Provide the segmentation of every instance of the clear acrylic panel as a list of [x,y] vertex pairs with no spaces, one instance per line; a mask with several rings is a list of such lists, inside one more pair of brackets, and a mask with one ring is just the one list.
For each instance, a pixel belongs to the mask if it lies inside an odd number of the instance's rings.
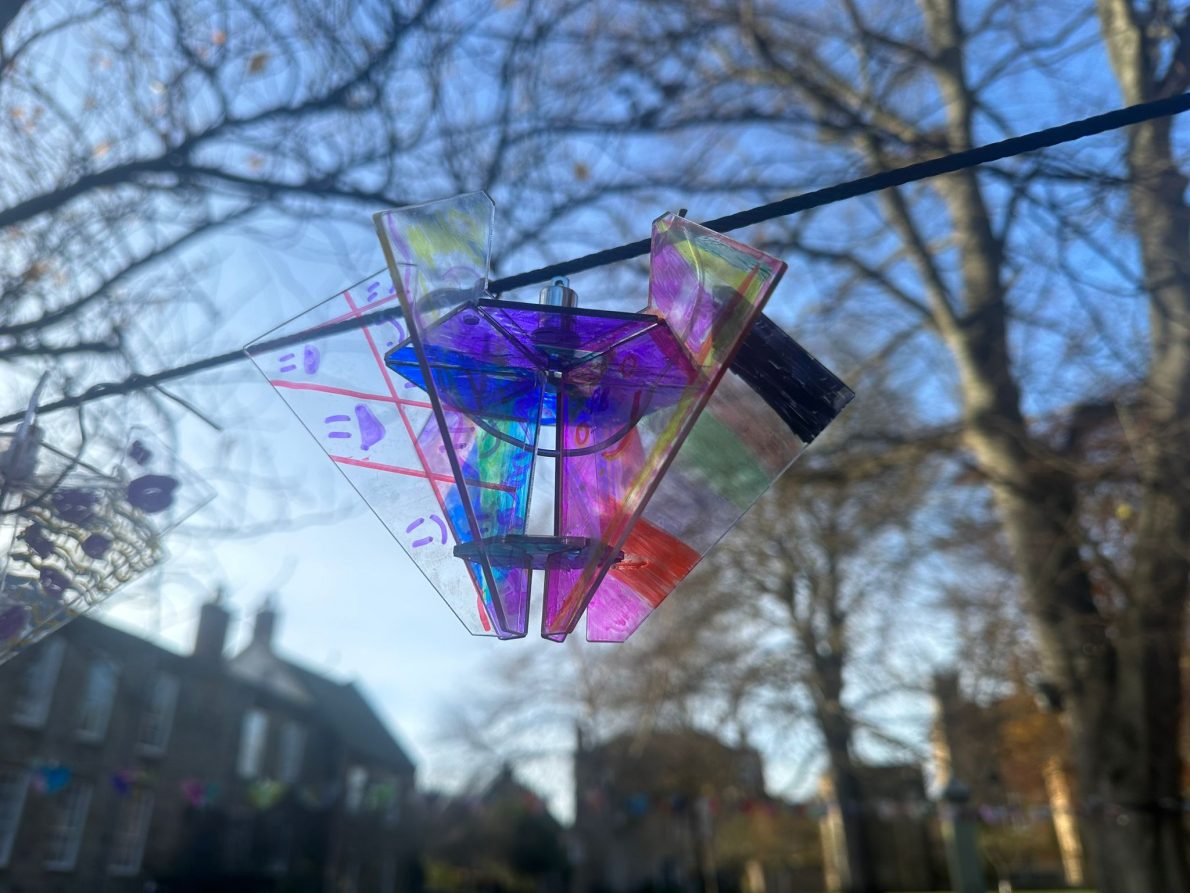
[[[383,356],[407,342],[409,333],[398,291],[387,269],[354,285],[262,336],[245,349],[255,365],[396,541],[473,635],[495,635],[473,574],[452,553],[458,538],[448,508],[455,483],[426,389],[389,371]],[[420,278],[414,269],[400,268],[403,294],[414,294]]]

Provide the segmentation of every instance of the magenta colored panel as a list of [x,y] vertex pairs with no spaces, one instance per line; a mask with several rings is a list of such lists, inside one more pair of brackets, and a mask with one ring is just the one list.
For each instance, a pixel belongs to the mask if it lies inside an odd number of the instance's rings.
[[597,642],[623,642],[632,635],[652,612],[653,607],[632,588],[609,576],[602,581],[588,606],[587,621],[587,640]]
[[[616,461],[616,470],[575,468],[588,487],[594,479],[601,491],[599,524],[606,542],[631,560],[631,549],[624,546],[691,432],[741,341],[786,268],[781,261],[676,216],[668,214],[654,223],[650,268],[650,307],[662,316],[697,374],[663,410],[643,415],[633,434],[640,440],[636,455]],[[636,627],[617,618],[626,604],[632,577],[615,580],[606,599],[591,600],[614,562],[610,558],[555,580],[552,593],[547,579],[547,601],[555,605],[548,631],[557,634],[571,631],[577,618],[574,607],[591,605],[588,623],[597,639],[627,635]],[[671,582],[665,577],[649,577],[652,587],[648,593],[636,593],[650,608],[658,603],[706,550],[695,548],[659,524],[653,525],[658,535],[672,535],[674,544],[693,558],[681,562],[683,571]],[[563,502],[562,513],[566,530],[572,521],[590,524],[591,509]],[[572,427],[568,423],[563,437],[572,437]]]

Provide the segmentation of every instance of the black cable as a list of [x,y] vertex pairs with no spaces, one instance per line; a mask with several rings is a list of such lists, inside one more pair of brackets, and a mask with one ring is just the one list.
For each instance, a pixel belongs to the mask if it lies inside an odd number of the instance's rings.
[[[1128,107],[856,179],[704,222],[703,227],[719,232],[727,232],[848,199],[1031,152],[1190,110],[1190,92]],[[148,375],[135,374],[121,381],[97,384],[80,394],[65,397],[38,408],[44,414],[81,405],[106,397],[126,394],[245,359],[246,355],[242,348]],[[649,254],[650,241],[645,239],[490,282],[489,292],[500,294],[560,276],[566,276]],[[308,335],[300,333],[269,341],[268,347],[292,346]],[[366,325],[376,318],[372,315],[358,319],[349,319],[340,326],[349,329]],[[24,411],[0,417],[0,425],[18,422]]]
[[[1190,109],[1190,92],[1123,108],[1099,115],[870,175],[704,222],[701,226],[723,233],[856,197],[1031,152],[1153,119],[1175,115]],[[651,240],[645,239],[490,282],[489,291],[496,294],[649,254]]]

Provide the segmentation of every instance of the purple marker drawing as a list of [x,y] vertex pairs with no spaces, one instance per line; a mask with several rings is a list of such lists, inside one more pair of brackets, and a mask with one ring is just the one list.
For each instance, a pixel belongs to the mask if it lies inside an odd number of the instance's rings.
[[[323,421],[327,424],[338,422],[349,422],[351,417],[343,414],[327,416]],[[348,439],[353,436],[348,432],[336,431],[330,431],[327,436],[334,439]]]
[[373,281],[368,287],[366,298],[366,302],[370,303],[378,299],[379,295],[378,293],[380,286],[380,281]]
[[356,404],[355,411],[361,437],[360,446],[364,451],[385,438],[386,428],[365,404]]
[[101,559],[106,553],[112,544],[109,538],[98,533],[93,533],[82,544],[82,550],[89,557],[93,559]]
[[153,454],[140,440],[135,440],[129,447],[128,454],[138,465],[145,466],[152,460]]
[[[355,415],[360,435],[360,448],[366,451],[385,438],[387,432],[385,427],[366,404],[357,404],[354,408]],[[343,414],[336,414],[324,418],[324,422],[329,425],[334,423],[347,422],[351,421],[351,416]],[[354,435],[344,431],[329,431],[326,437],[334,439],[349,439]]]
[[287,362],[294,359],[295,355],[294,353],[288,353],[278,358],[279,362],[287,364],[280,367],[280,373],[286,373],[296,370],[297,366],[294,364]]
[[395,340],[386,340],[386,347],[390,348],[404,340],[406,334],[404,329],[400,323],[396,320],[389,320],[397,333]]
[[127,497],[130,504],[144,512],[152,514],[164,511],[173,504],[175,490],[179,485],[179,481],[171,476],[148,474],[134,480],[127,486]]
[[306,345],[303,350],[303,369],[308,374],[313,374],[318,371],[320,364],[320,354],[319,349],[311,345]]
[[55,568],[45,567],[40,570],[40,581],[43,591],[47,596],[59,600],[63,597],[66,591],[71,588],[71,580]]
[[[446,545],[447,539],[447,529],[443,520],[433,513],[429,518],[439,526],[441,538],[441,543]],[[435,539],[432,535],[419,538],[411,543],[411,548],[419,548],[431,544]],[[410,533],[425,523],[426,518],[420,517],[407,526],[406,532]]]

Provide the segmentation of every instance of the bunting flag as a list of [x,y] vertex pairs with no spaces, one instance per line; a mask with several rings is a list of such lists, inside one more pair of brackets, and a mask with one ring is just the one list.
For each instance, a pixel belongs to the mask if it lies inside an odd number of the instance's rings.
[[339,799],[342,788],[337,782],[327,782],[320,784],[311,783],[300,786],[297,791],[298,802],[309,810],[320,811],[328,809]]
[[126,796],[135,788],[151,783],[151,775],[144,770],[137,768],[124,768],[117,770],[111,774],[110,779],[113,788],[120,796]]
[[220,786],[214,782],[206,782],[193,778],[182,780],[180,787],[181,793],[189,805],[196,808],[205,808],[213,805],[218,800],[220,793]]
[[265,811],[277,805],[284,797],[288,789],[286,783],[270,778],[262,778],[251,781],[247,790],[247,796],[250,803],[256,810]]
[[42,764],[35,767],[32,779],[32,785],[35,791],[42,794],[53,794],[66,788],[71,782],[73,774],[69,766],[55,762]]

